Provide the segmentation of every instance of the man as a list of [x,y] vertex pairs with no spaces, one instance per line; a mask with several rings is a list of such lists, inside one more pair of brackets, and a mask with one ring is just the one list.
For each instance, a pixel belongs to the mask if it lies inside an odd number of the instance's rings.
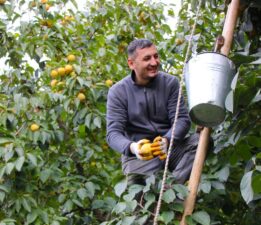
[[[163,169],[167,151],[171,136],[172,127],[175,115],[179,89],[179,82],[176,77],[159,71],[160,63],[159,55],[155,46],[151,41],[144,39],[138,39],[131,42],[128,47],[128,65],[132,73],[111,87],[108,94],[107,109],[107,141],[111,148],[122,154],[122,167],[123,171],[127,176],[129,184],[137,183],[144,184],[146,176],[153,174]],[[188,114],[183,98],[182,97],[176,125],[174,144],[171,154],[168,168],[174,176],[177,183],[183,183],[189,178],[198,142],[198,133],[189,137],[185,137],[189,131],[191,123]]]

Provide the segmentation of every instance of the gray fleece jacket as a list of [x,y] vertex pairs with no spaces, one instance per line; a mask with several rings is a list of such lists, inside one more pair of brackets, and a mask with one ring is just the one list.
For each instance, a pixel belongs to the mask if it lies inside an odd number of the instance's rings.
[[[171,130],[175,116],[177,100],[178,100],[179,82],[176,77],[163,72],[160,72],[147,86],[140,86],[134,83],[135,74],[132,71],[132,74],[124,78],[111,87],[108,94],[106,119],[107,123],[107,141],[110,147],[115,150],[126,156],[133,156],[129,148],[131,143],[145,138],[152,141],[158,135],[165,137],[170,141],[171,137]],[[191,124],[185,103],[182,96],[181,103],[175,130],[175,142],[183,139],[188,132]]]

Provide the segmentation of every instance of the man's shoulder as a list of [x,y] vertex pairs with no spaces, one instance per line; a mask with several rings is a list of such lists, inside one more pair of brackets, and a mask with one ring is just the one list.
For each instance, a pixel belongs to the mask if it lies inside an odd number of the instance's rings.
[[160,76],[158,77],[168,83],[171,82],[171,83],[173,82],[175,83],[179,81],[177,80],[179,80],[177,76],[171,74],[161,71],[159,73]]
[[128,85],[131,81],[131,76],[129,75],[125,77],[118,81],[111,87],[109,91],[112,92],[121,92],[124,88],[124,86]]

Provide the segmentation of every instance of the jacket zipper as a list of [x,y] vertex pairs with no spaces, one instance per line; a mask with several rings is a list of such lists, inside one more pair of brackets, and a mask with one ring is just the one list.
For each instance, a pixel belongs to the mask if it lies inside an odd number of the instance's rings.
[[144,87],[144,92],[146,104],[148,119],[148,120],[151,126],[152,126],[156,133],[158,133],[157,129],[153,124],[151,121],[150,117],[149,108],[147,94],[146,87]]

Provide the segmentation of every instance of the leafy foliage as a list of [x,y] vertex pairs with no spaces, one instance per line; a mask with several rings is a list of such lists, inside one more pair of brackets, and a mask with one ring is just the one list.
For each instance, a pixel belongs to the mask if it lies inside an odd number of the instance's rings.
[[[43,1],[8,1],[0,6],[0,59],[4,66],[0,68],[0,224],[16,224],[145,224],[152,220],[155,206],[159,192],[162,174],[148,177],[145,186],[134,185],[128,188],[121,171],[119,156],[105,144],[105,120],[107,91],[110,85],[128,74],[125,51],[128,43],[135,38],[147,37],[157,44],[161,56],[163,69],[171,73],[181,75],[185,53],[198,2],[197,0],[185,0],[178,15],[180,21],[174,31],[167,25],[164,13],[164,4],[158,3],[138,2],[134,0],[86,1],[86,9],[79,10],[75,1],[59,0],[47,2]],[[233,112],[228,112],[226,119],[213,133],[215,148],[208,156],[201,181],[197,206],[193,215],[187,218],[188,224],[260,224],[261,155],[260,128],[260,31],[260,6],[257,1],[243,1],[241,17],[234,38],[234,45],[230,56],[238,67],[237,82],[232,93],[234,97]],[[224,13],[227,7],[221,0],[204,1],[193,41],[193,52],[211,51],[217,35],[221,32],[225,17]],[[169,173],[167,181],[169,188],[164,192],[162,208],[159,218],[159,224],[177,224],[183,210],[182,201],[188,193],[187,186],[177,185]],[[171,7],[168,12],[169,17],[175,15]],[[75,61],[66,57],[71,54],[75,56]],[[68,65],[72,66],[74,70],[68,70]],[[73,6],[68,8],[70,2]]]

